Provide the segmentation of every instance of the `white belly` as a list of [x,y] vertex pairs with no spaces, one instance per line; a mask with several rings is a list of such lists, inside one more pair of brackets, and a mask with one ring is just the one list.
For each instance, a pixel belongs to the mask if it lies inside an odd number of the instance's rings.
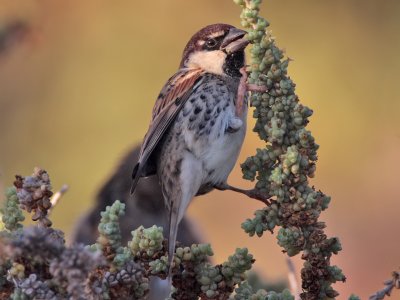
[[223,114],[221,114],[207,139],[199,139],[193,143],[193,136],[187,135],[188,140],[186,144],[193,145],[192,151],[195,155],[203,164],[203,174],[201,184],[210,183],[214,184],[225,183],[236,162],[243,143],[246,131],[247,108],[240,119],[242,122],[242,126],[235,132],[230,133],[226,130],[234,120],[232,118],[238,119],[237,118],[234,113],[234,107],[233,105]]

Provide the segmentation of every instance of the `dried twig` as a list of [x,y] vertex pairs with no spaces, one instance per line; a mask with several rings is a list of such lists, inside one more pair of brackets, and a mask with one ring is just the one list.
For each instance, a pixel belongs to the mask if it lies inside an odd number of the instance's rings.
[[288,267],[288,279],[291,292],[294,297],[295,300],[300,300],[300,294],[298,281],[296,275],[296,270],[293,261],[290,257],[287,256],[286,258],[286,262]]
[[378,291],[374,294],[369,297],[369,300],[379,300],[384,299],[385,296],[390,296],[393,289],[393,288],[400,289],[400,272],[394,271],[392,274],[392,279],[388,280],[387,280],[384,282],[385,286],[384,288]]
[[68,191],[69,187],[68,185],[64,184],[59,191],[56,192],[52,197],[50,201],[51,203],[51,207],[48,211],[48,215],[51,214],[52,211],[57,204],[61,197]]

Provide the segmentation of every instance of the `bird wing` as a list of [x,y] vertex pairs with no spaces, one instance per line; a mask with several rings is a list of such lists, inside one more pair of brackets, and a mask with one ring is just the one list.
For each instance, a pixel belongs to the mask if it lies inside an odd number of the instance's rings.
[[152,118],[149,128],[145,136],[142,144],[138,162],[133,169],[132,180],[131,194],[133,193],[140,177],[150,175],[156,172],[148,166],[150,157],[161,140],[165,133],[184,105],[186,101],[193,92],[199,85],[204,73],[203,69],[193,68],[183,68],[170,78],[162,89],[153,109]]

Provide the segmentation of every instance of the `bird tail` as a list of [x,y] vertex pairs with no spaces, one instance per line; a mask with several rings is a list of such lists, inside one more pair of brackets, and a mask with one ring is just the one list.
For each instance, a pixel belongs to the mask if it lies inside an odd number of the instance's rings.
[[169,238],[168,243],[168,263],[169,267],[168,274],[168,282],[171,287],[172,281],[172,277],[173,261],[175,250],[177,236],[179,221],[179,207],[175,207],[176,203],[172,203],[172,204],[170,208],[169,223],[169,230],[168,234]]
[[134,192],[140,178],[140,173],[139,171],[140,165],[141,164],[137,163],[134,168],[132,172],[132,183],[130,192],[131,196]]

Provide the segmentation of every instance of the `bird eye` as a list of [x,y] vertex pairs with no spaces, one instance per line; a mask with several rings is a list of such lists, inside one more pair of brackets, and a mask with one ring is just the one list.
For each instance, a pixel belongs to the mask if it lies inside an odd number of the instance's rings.
[[207,49],[212,49],[217,45],[217,41],[214,39],[208,39],[205,44]]

